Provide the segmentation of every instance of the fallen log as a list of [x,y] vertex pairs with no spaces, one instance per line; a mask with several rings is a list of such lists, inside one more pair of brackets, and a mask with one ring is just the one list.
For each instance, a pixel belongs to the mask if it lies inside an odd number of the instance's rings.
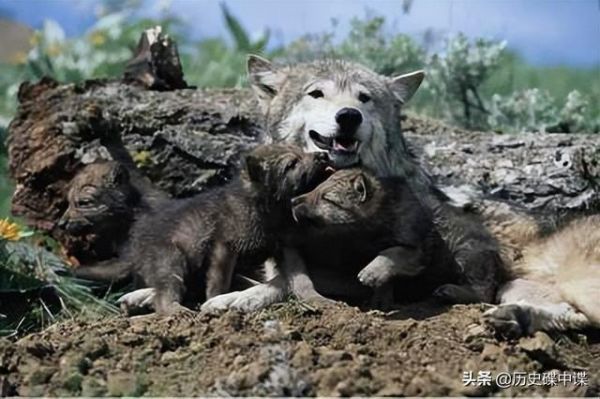
[[[48,232],[64,243],[70,239],[56,225],[67,206],[66,196],[71,179],[85,165],[100,159],[114,159],[146,176],[158,187],[174,197],[186,197],[227,181],[234,175],[242,152],[257,144],[263,132],[257,105],[250,91],[245,89],[199,90],[188,88],[166,91],[170,88],[185,87],[183,77],[178,75],[157,87],[142,84],[132,77],[131,66],[139,63],[130,63],[124,80],[91,80],[78,84],[62,84],[46,78],[36,83],[24,83],[18,92],[19,108],[8,129],[9,169],[17,187],[12,199],[12,211],[16,215],[24,217],[29,225]],[[434,176],[443,184],[474,184],[486,193],[516,202],[532,210],[556,214],[600,210],[600,136],[592,134],[539,134],[501,135],[490,132],[475,132],[458,129],[430,119],[409,115],[404,118],[403,131]],[[165,54],[178,62],[172,50],[148,52],[152,46],[141,40],[138,54],[146,54],[149,65],[158,65],[167,70],[177,70],[177,64],[169,69],[153,58]]]

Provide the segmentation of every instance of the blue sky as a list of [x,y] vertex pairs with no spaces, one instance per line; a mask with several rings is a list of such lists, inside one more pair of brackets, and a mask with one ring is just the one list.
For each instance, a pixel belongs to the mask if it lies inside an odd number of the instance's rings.
[[[348,21],[354,16],[364,16],[369,12],[386,16],[392,30],[418,36],[430,27],[441,33],[463,32],[471,37],[483,37],[507,40],[510,48],[517,50],[526,60],[537,65],[563,65],[587,67],[600,65],[600,0],[414,0],[409,15],[403,14],[401,0],[226,0],[227,5],[249,30],[257,34],[267,27],[272,31],[273,39],[279,43],[286,43],[305,33],[315,33],[330,30],[333,17],[339,21],[339,34],[348,29]],[[70,36],[81,34],[96,20],[95,11],[100,2],[96,0],[0,0],[0,10],[11,17],[38,29],[45,18],[56,19]],[[143,15],[156,16],[166,9],[186,22],[191,35],[196,38],[226,34],[219,7],[219,1],[207,0],[144,0]]]

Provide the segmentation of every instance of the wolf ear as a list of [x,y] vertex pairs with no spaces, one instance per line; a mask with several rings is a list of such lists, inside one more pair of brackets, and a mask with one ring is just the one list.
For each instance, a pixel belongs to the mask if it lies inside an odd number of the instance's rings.
[[267,60],[261,57],[254,55],[249,55],[247,59],[247,70],[249,82],[259,101],[261,107],[265,110],[268,106],[273,97],[277,94],[285,78],[285,74],[280,71]]
[[423,80],[425,75],[423,70],[417,71],[402,75],[392,78],[389,84],[390,88],[399,101],[403,104],[409,101],[419,87]]
[[263,172],[263,167],[262,162],[260,158],[251,154],[245,157],[245,163],[244,167],[249,177],[250,181],[255,182],[262,182],[264,173]]

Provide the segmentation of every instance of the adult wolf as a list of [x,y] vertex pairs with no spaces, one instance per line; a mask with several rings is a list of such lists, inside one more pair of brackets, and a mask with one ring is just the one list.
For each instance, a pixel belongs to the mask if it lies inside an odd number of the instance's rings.
[[[401,132],[400,108],[412,97],[424,78],[424,72],[418,71],[391,78],[380,75],[360,65],[338,60],[330,60],[279,67],[260,57],[250,56],[248,60],[248,77],[264,115],[265,134],[264,141],[281,141],[294,143],[309,152],[326,151],[336,168],[344,168],[359,164],[379,177],[399,176],[405,178],[417,195],[429,193],[434,182],[411,152]],[[277,269],[285,274],[275,276],[267,283],[242,291],[216,297],[204,304],[203,308],[209,310],[228,308],[235,308],[247,311],[256,309],[282,299],[289,290],[301,298],[320,298],[304,270],[302,257],[290,247]],[[489,276],[497,267],[493,256],[480,267],[478,263],[482,258],[477,252],[477,247],[488,247],[475,242],[467,244],[469,250],[457,250],[457,262],[474,273]],[[336,260],[335,251],[347,251],[343,246],[333,248],[337,243],[327,243],[321,253],[332,253],[326,260],[312,259],[309,265],[315,269],[324,269],[313,265],[315,261],[330,267]],[[494,287],[488,287],[480,299],[492,301]],[[480,239],[493,242],[493,237],[483,234]]]

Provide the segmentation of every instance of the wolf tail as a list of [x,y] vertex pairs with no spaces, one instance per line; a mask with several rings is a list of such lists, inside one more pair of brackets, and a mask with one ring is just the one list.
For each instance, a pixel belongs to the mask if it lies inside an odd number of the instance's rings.
[[130,262],[119,260],[107,260],[92,265],[79,267],[74,270],[74,273],[76,277],[88,280],[111,282],[116,282],[124,280],[130,276],[132,271],[132,266]]

